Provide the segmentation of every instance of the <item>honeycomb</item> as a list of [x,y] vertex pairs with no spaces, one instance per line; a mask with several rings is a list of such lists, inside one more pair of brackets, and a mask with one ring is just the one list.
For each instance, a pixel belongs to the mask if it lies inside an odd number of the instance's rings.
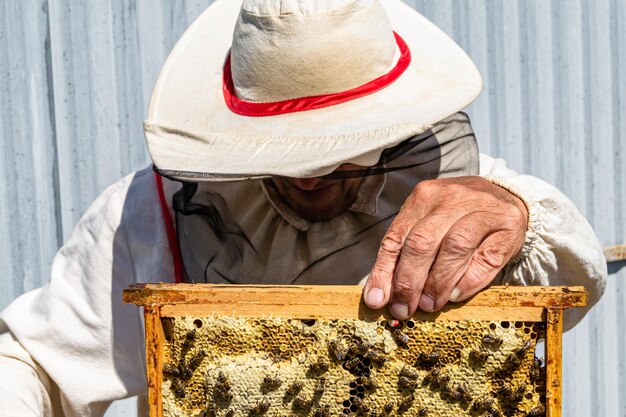
[[303,320],[272,318],[180,317],[164,319],[165,337],[162,393],[164,416],[223,417],[288,416],[293,417],[370,416],[539,416],[545,413],[545,369],[535,355],[536,342],[545,335],[542,323],[483,321],[423,321]]

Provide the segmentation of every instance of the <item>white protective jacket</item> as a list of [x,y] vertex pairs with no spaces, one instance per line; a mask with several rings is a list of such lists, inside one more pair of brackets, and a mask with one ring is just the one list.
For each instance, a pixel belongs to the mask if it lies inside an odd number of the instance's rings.
[[[68,242],[60,249],[53,263],[51,280],[46,286],[22,295],[0,314],[0,417],[57,416],[102,416],[112,401],[146,392],[143,327],[141,309],[122,303],[122,290],[131,284],[161,282],[174,277],[173,264],[156,188],[153,172],[148,168],[132,174],[105,190],[90,207],[78,224]],[[555,188],[536,178],[518,174],[507,168],[505,162],[481,155],[480,166],[482,175],[522,198],[528,207],[530,220],[524,249],[493,283],[517,285],[584,285],[589,291],[589,308],[566,311],[565,328],[571,328],[602,295],[606,277],[606,265],[600,245],[589,225],[568,199]],[[259,193],[250,204],[265,204],[268,210],[276,209],[267,194]],[[164,179],[168,202],[179,185]],[[276,222],[286,221],[278,216],[268,227],[277,227]]]

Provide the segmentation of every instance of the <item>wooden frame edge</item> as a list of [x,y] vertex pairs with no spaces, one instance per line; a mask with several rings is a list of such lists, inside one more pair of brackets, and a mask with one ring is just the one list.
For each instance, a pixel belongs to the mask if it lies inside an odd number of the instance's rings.
[[[136,284],[123,291],[124,303],[132,303],[140,305],[156,304],[160,305],[187,304],[235,305],[242,304],[272,304],[282,306],[295,305],[340,306],[353,306],[362,304],[362,286],[294,286],[230,285],[198,284]],[[531,287],[509,286],[493,286],[477,294],[465,302],[448,304],[449,309],[464,306],[502,307],[535,307],[558,308],[581,307],[587,305],[587,293],[584,287]]]
[[[207,317],[212,315],[242,317],[277,317],[288,319],[356,319],[372,321],[384,319],[390,320],[394,318],[387,309],[377,310],[370,309],[362,304],[353,308],[346,306],[333,306],[305,305],[288,306],[271,304],[240,304],[236,305],[212,304],[174,304],[161,306],[161,317],[173,317],[190,316]],[[481,320],[540,322],[545,321],[545,308],[539,307],[477,307],[467,306],[462,309],[447,307],[438,312],[428,313],[418,311],[412,316],[413,320],[433,321],[448,320],[454,321]]]
[[163,355],[164,337],[159,306],[148,305],[144,307],[144,315],[146,335],[146,366],[148,389],[148,404],[150,417],[161,417],[163,414],[162,394],[163,371]]
[[562,377],[562,339],[563,309],[547,309],[545,351],[546,369],[546,417],[561,417],[562,413],[562,389],[561,385]]

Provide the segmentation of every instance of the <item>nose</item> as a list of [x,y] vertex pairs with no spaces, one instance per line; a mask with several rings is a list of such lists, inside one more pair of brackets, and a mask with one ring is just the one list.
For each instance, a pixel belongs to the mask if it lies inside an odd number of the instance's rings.
[[320,178],[296,178],[293,182],[297,187],[303,190],[308,191],[314,190],[321,180]]

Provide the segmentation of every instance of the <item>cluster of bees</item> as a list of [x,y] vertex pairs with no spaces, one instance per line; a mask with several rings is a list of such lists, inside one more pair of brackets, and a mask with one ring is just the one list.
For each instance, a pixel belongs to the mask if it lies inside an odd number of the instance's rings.
[[[323,404],[321,400],[329,385],[326,374],[331,368],[340,367],[351,375],[348,398],[338,404],[342,404],[341,416],[385,417],[393,414],[422,417],[435,416],[438,412],[431,402],[421,403],[416,393],[421,389],[428,389],[445,401],[458,404],[472,416],[491,417],[500,417],[519,414],[516,404],[523,400],[529,390],[525,383],[503,382],[488,393],[475,393],[462,382],[455,382],[441,353],[436,350],[419,352],[412,363],[406,363],[397,371],[396,394],[385,402],[367,400],[368,395],[373,395],[380,386],[375,375],[388,373],[388,369],[381,372],[390,355],[375,345],[369,345],[355,335],[344,334],[327,342],[326,353],[309,363],[305,378],[308,386],[314,387],[307,396],[303,394],[304,382],[297,378],[286,384],[279,375],[273,373],[264,375],[259,387],[262,396],[246,410],[231,408],[233,398],[231,378],[221,369],[213,379],[207,378],[204,383],[205,390],[211,398],[206,401],[207,407],[196,417],[217,417],[219,410],[224,417],[261,417],[271,411],[273,400],[267,395],[282,388],[284,405],[291,409],[291,414],[271,414],[286,417],[329,417],[339,414],[330,404]],[[195,329],[187,332],[182,343],[181,358],[178,363],[166,363],[162,372],[171,379],[170,389],[177,398],[182,399],[187,395],[185,384],[192,376],[207,354],[201,349],[187,360],[183,360],[197,334]],[[483,366],[502,344],[503,339],[492,333],[483,333],[478,346],[470,350],[467,357],[470,366],[476,368]],[[527,339],[522,345],[508,352],[498,372],[511,374],[522,364],[533,344]],[[413,348],[409,334],[402,330],[402,325],[393,327],[386,325],[387,329],[400,349]],[[539,380],[545,371],[540,361],[536,357],[530,369],[530,381]],[[525,414],[532,417],[545,415],[545,407],[540,403]]]
[[[163,374],[173,377],[171,385],[171,389],[177,397],[182,398],[186,396],[184,381],[190,380],[194,372],[198,367],[206,355],[206,351],[201,349],[187,361],[181,359],[177,364],[171,363],[164,364],[163,369]],[[194,329],[188,332],[182,345],[182,357],[188,351],[196,337],[196,330]]]

